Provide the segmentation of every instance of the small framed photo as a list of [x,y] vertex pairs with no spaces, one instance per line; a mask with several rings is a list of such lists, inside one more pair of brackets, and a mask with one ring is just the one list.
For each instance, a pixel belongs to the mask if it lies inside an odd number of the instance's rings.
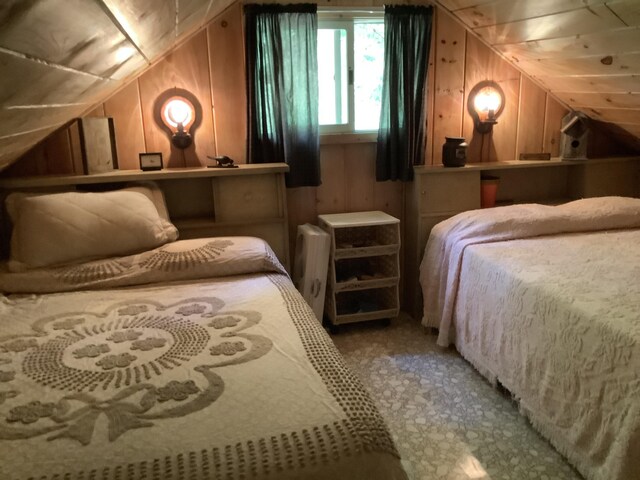
[[162,153],[160,152],[155,152],[153,153],[140,153],[139,155],[140,167],[142,171],[160,170],[163,168]]

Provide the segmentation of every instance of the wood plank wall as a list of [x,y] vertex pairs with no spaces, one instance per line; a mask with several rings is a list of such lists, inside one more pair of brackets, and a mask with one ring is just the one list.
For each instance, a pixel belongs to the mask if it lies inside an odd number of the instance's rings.
[[[478,162],[516,159],[520,153],[536,153],[547,152],[556,157],[559,152],[560,122],[567,109],[470,33],[456,20],[442,9],[438,9],[435,33],[435,62],[430,72],[435,78],[435,89],[433,99],[435,112],[430,131],[433,137],[433,150],[430,156],[432,164],[439,164],[442,158],[441,148],[446,136],[464,136],[468,143],[468,162]],[[481,80],[492,80],[497,82],[505,93],[505,108],[491,134],[481,135],[474,131],[473,121],[467,110],[468,93]]]
[[592,119],[617,125],[612,132],[618,142],[626,143],[628,151],[639,150],[640,126],[640,56],[638,49],[640,38],[640,2],[636,0],[560,0],[546,1],[506,0],[435,0],[453,14],[475,34],[571,108],[587,113]]
[[[148,151],[161,151],[167,166],[177,167],[207,164],[207,155],[228,155],[240,163],[245,163],[245,107],[242,12],[240,3],[235,3],[179,47],[95,109],[90,115],[108,115],[115,119],[116,139],[120,169],[138,169],[138,153]],[[468,160],[474,162],[515,159],[520,152],[548,152],[558,155],[559,127],[565,108],[482,43],[444,10],[437,7],[430,60],[427,125],[426,163],[441,164],[441,150],[446,136],[464,136],[470,144]],[[372,136],[345,136],[336,143],[335,137],[321,145],[322,185],[316,188],[288,189],[288,204],[293,248],[296,225],[308,222],[315,223],[318,214],[350,211],[381,210],[402,219],[403,211],[403,184],[396,182],[375,182],[375,141]],[[196,95],[203,106],[204,120],[195,134],[195,145],[182,152],[172,147],[167,136],[153,121],[152,104],[159,93],[174,86],[187,89]],[[28,154],[12,169],[15,174],[74,173],[74,162],[71,132],[63,129]],[[466,105],[469,90],[480,80],[495,80],[501,84],[506,94],[506,108],[492,134],[482,136],[475,133]]]

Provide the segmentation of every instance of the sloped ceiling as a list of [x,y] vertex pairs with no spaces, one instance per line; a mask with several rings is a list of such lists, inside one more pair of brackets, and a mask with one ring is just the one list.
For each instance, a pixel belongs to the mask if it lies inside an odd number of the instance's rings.
[[232,0],[1,0],[0,4],[0,170],[65,122],[86,112],[96,103],[104,100],[131,78],[149,66],[188,35],[201,27],[230,4]]
[[[0,171],[38,142],[67,121],[89,111],[93,105],[102,101],[231,4],[233,0],[1,0],[0,5]],[[473,32],[570,107],[584,111],[594,118],[615,124],[640,138],[640,0],[435,0],[439,5],[449,10]],[[376,0],[320,0],[323,5],[360,5],[381,4]]]
[[640,0],[438,0],[439,4],[448,10],[476,35],[569,107],[584,112],[594,119],[614,124],[636,137],[640,137]]

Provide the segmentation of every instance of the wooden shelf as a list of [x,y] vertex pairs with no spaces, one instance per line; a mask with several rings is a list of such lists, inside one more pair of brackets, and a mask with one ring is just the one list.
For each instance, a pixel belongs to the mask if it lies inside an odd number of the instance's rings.
[[334,323],[337,325],[344,324],[352,323],[396,317],[398,314],[398,309],[394,308],[379,310],[372,312],[364,312],[349,314],[337,315]]
[[[153,181],[163,193],[170,218],[178,229],[180,237],[184,239],[214,236],[253,236],[266,240],[284,266],[289,270],[289,239],[285,182],[284,175],[289,167],[284,163],[241,165],[237,168],[198,168],[166,169],[154,171],[117,170],[101,174],[72,176],[66,175],[0,179],[0,203],[11,191],[34,191],[40,193],[53,193],[77,189],[94,190],[106,190],[123,187],[131,183]],[[0,242],[2,253],[6,258],[9,252],[10,224],[4,216],[0,220],[1,231]]]
[[381,245],[350,248],[336,248],[335,253],[335,259],[359,258],[366,257],[386,255],[397,253],[401,245],[397,244],[392,244],[390,245]]
[[399,223],[399,220],[383,212],[377,211],[372,211],[368,212],[359,212],[336,214],[329,214],[321,215],[321,217],[326,224],[330,224],[334,228],[345,228],[350,227],[357,228],[367,226],[383,225]]
[[445,167],[442,165],[427,165],[414,167],[415,174],[440,174],[445,173],[478,171],[501,170],[515,169],[524,168],[529,169],[534,168],[557,167],[569,167],[573,166],[635,161],[640,162],[640,157],[609,157],[607,158],[598,158],[582,160],[565,160],[558,158],[553,158],[550,160],[512,160],[496,162],[469,163],[463,167]]
[[368,280],[357,280],[338,282],[335,285],[335,292],[337,293],[342,292],[363,290],[393,286],[399,284],[399,276],[390,277],[376,278]]
[[154,171],[128,170],[116,170],[106,173],[87,175],[57,175],[29,177],[0,178],[0,188],[12,189],[94,184],[128,182],[152,180],[182,179],[216,177],[284,173],[290,169],[286,163],[266,163],[264,164],[243,164],[235,168],[209,168],[205,167],[191,168],[165,169]]

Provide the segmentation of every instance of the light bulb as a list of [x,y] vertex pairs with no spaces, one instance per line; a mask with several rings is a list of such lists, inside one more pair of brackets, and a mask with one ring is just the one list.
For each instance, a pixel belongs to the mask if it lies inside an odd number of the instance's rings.
[[192,117],[192,110],[189,104],[183,100],[176,98],[174,98],[165,105],[164,112],[164,117],[166,122],[176,129],[180,123],[183,127],[190,124]]
[[479,115],[481,112],[486,113],[494,112],[494,113],[500,109],[502,100],[500,94],[493,87],[483,87],[476,95],[474,102],[474,107]]
[[173,146],[180,149],[185,149],[192,145],[194,132],[197,128],[202,118],[202,110],[197,98],[187,91],[176,87],[166,91],[159,95],[154,104],[154,118],[159,127],[165,130],[168,134]]

